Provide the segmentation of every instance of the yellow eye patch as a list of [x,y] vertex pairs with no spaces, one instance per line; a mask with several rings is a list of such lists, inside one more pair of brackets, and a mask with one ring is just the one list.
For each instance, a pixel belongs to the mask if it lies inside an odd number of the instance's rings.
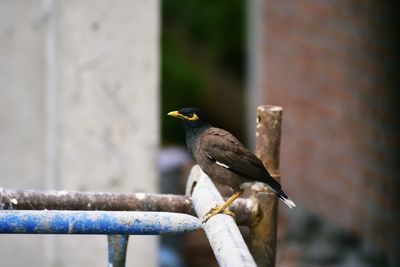
[[194,112],[190,117],[188,116],[184,116],[184,118],[191,121],[195,121],[199,119],[199,118]]

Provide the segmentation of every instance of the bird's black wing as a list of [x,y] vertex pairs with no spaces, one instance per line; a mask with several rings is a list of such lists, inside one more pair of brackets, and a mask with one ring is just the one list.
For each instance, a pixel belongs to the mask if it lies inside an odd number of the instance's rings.
[[218,128],[211,128],[202,139],[202,150],[208,155],[206,156],[212,159],[221,166],[225,165],[229,170],[246,179],[265,183],[273,189],[280,191],[281,185],[274,179],[270,175],[260,159],[242,145],[233,135],[226,131]]

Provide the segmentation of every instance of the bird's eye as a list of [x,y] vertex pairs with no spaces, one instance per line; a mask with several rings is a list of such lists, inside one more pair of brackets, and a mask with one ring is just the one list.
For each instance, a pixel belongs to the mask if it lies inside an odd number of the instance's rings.
[[194,121],[198,120],[200,118],[196,115],[198,114],[192,113],[188,113],[190,114],[187,114],[186,118],[189,120]]

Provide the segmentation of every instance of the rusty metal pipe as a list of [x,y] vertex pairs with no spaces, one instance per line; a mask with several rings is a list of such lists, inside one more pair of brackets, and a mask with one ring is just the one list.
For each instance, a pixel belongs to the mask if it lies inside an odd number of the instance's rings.
[[[277,219],[277,207],[278,200],[275,194],[267,194],[259,193],[257,196],[261,211],[261,216],[260,220],[257,224],[250,228],[251,242],[251,252],[258,266],[267,266],[271,267],[275,266],[276,251]],[[282,116],[283,109],[278,106],[272,106],[268,105],[258,107],[257,112],[256,141],[256,154],[263,162],[272,176],[279,181],[280,180],[279,163]]]
[[95,192],[60,191],[48,190],[50,191],[28,190],[17,190],[0,188],[0,209],[35,210],[104,210],[121,211],[125,210],[136,211],[162,211],[182,213],[187,213],[191,208],[191,204],[190,199],[178,195],[137,193],[124,194],[120,193]]
[[[29,190],[19,190],[0,188],[0,210],[97,210],[120,211],[158,211],[194,214],[190,197],[186,197],[182,195],[159,194],[137,193],[124,193],[90,192],[62,191],[51,190],[47,191]],[[236,220],[239,225],[250,225],[254,215],[254,203],[245,199],[237,199],[231,206],[231,210],[237,214]]]

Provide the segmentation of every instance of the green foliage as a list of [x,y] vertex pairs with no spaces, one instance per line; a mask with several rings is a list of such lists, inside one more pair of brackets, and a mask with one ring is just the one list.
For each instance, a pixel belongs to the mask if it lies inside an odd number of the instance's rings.
[[161,98],[162,104],[161,113],[163,142],[184,142],[183,132],[180,126],[176,121],[166,117],[166,112],[188,106],[200,106],[207,101],[210,90],[216,87],[215,75],[219,77],[230,75],[243,81],[244,73],[244,28],[245,2],[241,0],[222,0],[218,1],[202,0],[189,0],[185,1],[175,0],[163,0],[162,5],[162,11],[161,84]]

